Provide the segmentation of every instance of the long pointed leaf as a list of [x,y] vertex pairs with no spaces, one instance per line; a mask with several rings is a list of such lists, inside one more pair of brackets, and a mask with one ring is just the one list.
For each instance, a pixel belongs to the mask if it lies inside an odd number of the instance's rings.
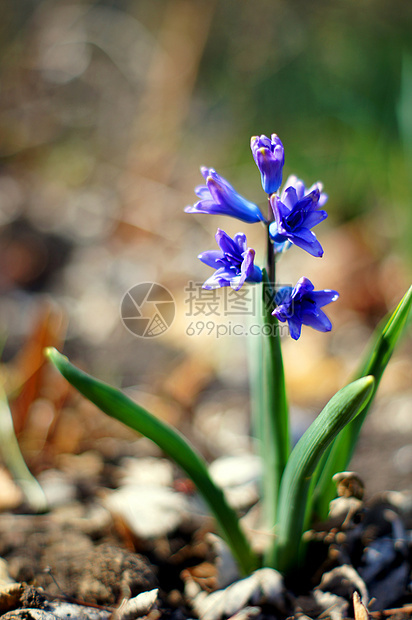
[[412,288],[411,286],[387,321],[377,328],[372,338],[372,342],[366,355],[359,366],[354,378],[371,375],[375,378],[375,386],[372,396],[359,415],[338,436],[331,447],[328,458],[319,476],[313,498],[313,510],[317,518],[326,519],[330,502],[334,497],[337,491],[331,477],[337,472],[346,470],[354,452],[362,426],[368,413],[383,373],[403,332],[409,316],[412,305]]
[[318,463],[326,449],[337,435],[360,411],[372,394],[374,383],[373,377],[367,377],[358,380],[345,387],[335,394],[301,438],[292,451],[282,479],[279,500],[279,508],[274,539],[265,558],[265,564],[276,568],[282,572],[287,573],[298,564],[299,553],[305,518],[306,505],[312,477]]
[[247,575],[257,567],[257,559],[240,527],[238,519],[233,509],[229,506],[221,489],[214,483],[209,474],[205,461],[181,434],[165,423],[131,400],[120,391],[102,382],[79,370],[55,349],[47,349],[46,354],[61,373],[76,389],[108,415],[120,421],[153,441],[181,467],[193,481],[209,506],[217,521],[228,544],[237,560],[242,571]]

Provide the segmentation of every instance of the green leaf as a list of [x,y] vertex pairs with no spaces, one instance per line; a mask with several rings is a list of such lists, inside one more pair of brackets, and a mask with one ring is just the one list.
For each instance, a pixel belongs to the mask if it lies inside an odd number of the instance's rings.
[[384,371],[403,332],[408,320],[412,303],[412,288],[411,286],[389,319],[384,321],[375,331],[371,340],[371,344],[354,377],[355,378],[371,375],[375,378],[375,386],[372,396],[361,412],[339,435],[335,440],[329,451],[329,455],[321,471],[318,472],[318,480],[313,497],[313,511],[316,518],[323,520],[327,517],[330,501],[336,496],[336,488],[331,477],[336,473],[347,469],[357,443],[362,426],[368,413]]
[[312,478],[318,463],[325,451],[336,436],[360,411],[372,394],[374,383],[374,377],[366,377],[353,382],[336,393],[301,438],[293,450],[288,461],[281,483],[278,514],[274,538],[265,558],[265,565],[274,567],[284,573],[288,573],[291,569],[297,567],[305,518],[308,495]]
[[272,528],[275,522],[281,478],[290,454],[289,419],[282,354],[278,321],[271,313],[274,306],[270,303],[274,293],[268,280],[265,270],[263,276],[262,322],[261,329],[261,350],[262,358],[260,380],[261,399],[255,399],[259,406],[252,414],[258,420],[255,426],[259,431],[259,442],[262,460],[264,464],[262,486],[262,508],[263,516],[266,526]]
[[108,415],[120,421],[153,441],[180,466],[193,481],[209,506],[219,525],[222,533],[241,569],[244,574],[248,574],[257,567],[257,559],[240,527],[239,521],[233,509],[229,506],[221,489],[214,483],[209,474],[205,461],[181,434],[169,425],[157,418],[142,407],[135,403],[120,391],[100,381],[81,371],[71,364],[66,357],[62,355],[55,349],[49,348],[45,353],[63,376],[82,394]]
[[18,443],[14,428],[12,416],[4,389],[0,385],[0,453],[4,462],[15,480],[21,488],[30,507],[36,512],[43,512],[47,510],[47,501],[41,486],[28,469]]

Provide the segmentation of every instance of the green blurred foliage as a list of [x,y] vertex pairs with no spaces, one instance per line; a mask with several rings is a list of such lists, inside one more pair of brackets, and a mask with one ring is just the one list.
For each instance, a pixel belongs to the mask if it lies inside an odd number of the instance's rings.
[[[240,182],[242,190],[256,176],[247,143],[252,134],[278,132],[287,148],[286,173],[297,172],[308,183],[321,178],[330,197],[331,222],[341,222],[375,210],[387,237],[410,253],[409,238],[412,233],[412,193],[409,185],[412,168],[412,5],[409,1],[361,0],[292,0],[217,0],[179,148],[188,150],[202,143],[207,165],[213,165],[225,174],[230,167],[231,182]],[[48,177],[55,177],[55,167],[69,183],[88,183],[98,169],[95,158],[122,167],[133,121],[133,105],[138,105],[140,93],[139,75],[133,84],[120,73],[118,59],[109,67],[106,60],[113,48],[112,31],[105,21],[99,36],[110,38],[110,46],[95,44],[96,37],[85,47],[92,60],[84,59],[84,69],[66,80],[47,81],[31,59],[40,39],[48,36],[47,21],[57,6],[79,10],[87,31],[87,14],[98,9],[126,15],[140,25],[148,38],[156,39],[166,12],[173,0],[98,1],[87,3],[80,0],[58,3],[21,0],[4,4],[0,33],[0,77],[5,98],[0,113],[1,142],[7,146],[0,149],[1,162],[40,167]],[[25,143],[25,133],[33,132],[28,126],[36,125],[40,136]],[[188,153],[180,156],[185,166],[194,164]],[[84,176],[79,171],[78,160],[87,162]],[[189,4],[202,6],[206,0],[192,0]],[[112,22],[121,35],[121,24]],[[259,189],[253,180],[257,200]],[[144,65],[146,57],[135,61]],[[69,172],[62,171],[66,161]],[[105,85],[111,83],[111,95]]]
[[201,70],[198,86],[207,112],[206,118],[212,127],[218,126],[233,148],[232,157],[238,154],[244,164],[250,154],[243,148],[246,135],[276,131],[287,146],[286,171],[296,170],[309,183],[321,176],[331,196],[330,209],[334,221],[342,221],[377,208],[390,209],[391,218],[383,217],[390,237],[401,235],[405,248],[409,248],[409,234],[405,236],[405,226],[412,233],[410,176],[412,169],[411,149],[412,101],[412,3],[399,1],[389,3],[378,0],[325,2],[320,0],[311,2],[282,0],[253,2],[231,1],[218,4],[216,16]]

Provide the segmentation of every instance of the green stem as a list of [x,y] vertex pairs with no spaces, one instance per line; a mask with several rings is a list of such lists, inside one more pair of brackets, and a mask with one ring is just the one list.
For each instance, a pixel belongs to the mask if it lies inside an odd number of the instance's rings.
[[[251,421],[252,437],[257,440],[259,449],[260,449],[262,439],[265,435],[262,427],[263,417],[260,413],[263,409],[263,378],[264,374],[263,369],[263,337],[260,332],[247,340],[248,353],[247,351],[250,394]],[[258,295],[256,311],[256,316],[251,318],[256,322],[256,317],[259,319],[259,328],[262,328],[262,296]],[[250,323],[252,326],[252,319]]]
[[257,567],[258,561],[240,526],[236,513],[229,505],[221,489],[214,483],[209,474],[205,461],[183,436],[166,423],[160,420],[131,400],[118,390],[100,381],[81,371],[71,364],[68,359],[54,349],[48,348],[45,353],[61,373],[76,389],[108,415],[120,421],[153,441],[180,466],[193,481],[214,515],[221,529],[223,535],[238,563],[241,570],[245,575],[250,573]]
[[267,272],[269,283],[272,285],[274,293],[276,289],[276,255],[274,245],[270,237],[269,230],[269,226],[274,218],[272,209],[269,200],[269,204],[268,208],[267,233]]
[[272,529],[275,523],[281,478],[290,453],[289,423],[283,363],[280,342],[279,328],[277,319],[271,315],[274,308],[274,299],[276,291],[276,260],[274,246],[269,234],[269,225],[273,218],[273,213],[269,202],[266,233],[267,237],[267,271],[263,270],[262,304],[260,309],[261,323],[261,333],[259,337],[259,346],[255,347],[260,356],[260,360],[253,372],[253,399],[252,403],[255,407],[253,413],[254,427],[257,433],[263,467],[262,480],[262,510],[265,527]]
[[268,303],[268,295],[274,295],[271,283],[264,271],[263,288],[263,342],[262,393],[261,408],[258,414],[260,421],[261,434],[260,441],[263,467],[263,496],[262,500],[264,520],[267,527],[273,528],[276,520],[276,516],[280,483],[290,452],[289,422],[283,362],[281,350],[278,320],[270,314],[274,306]]

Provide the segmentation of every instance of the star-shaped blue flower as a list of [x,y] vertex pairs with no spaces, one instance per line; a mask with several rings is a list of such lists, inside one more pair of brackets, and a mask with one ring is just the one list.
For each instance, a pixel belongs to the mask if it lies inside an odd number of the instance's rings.
[[245,282],[262,282],[262,272],[260,268],[254,265],[255,250],[247,247],[246,236],[242,233],[235,234],[233,240],[228,234],[219,228],[215,236],[220,249],[203,252],[197,257],[203,262],[217,271],[203,284],[203,288],[208,289],[230,286],[235,290],[239,290]]
[[201,167],[201,172],[206,181],[206,185],[196,187],[195,192],[200,199],[198,202],[191,206],[185,207],[185,212],[190,213],[199,213],[225,215],[236,218],[247,223],[254,223],[265,220],[258,206],[243,197],[221,176],[212,168]]
[[280,198],[275,194],[270,195],[270,203],[276,220],[269,225],[269,233],[274,244],[277,252],[281,252],[290,247],[291,242],[316,257],[322,257],[323,249],[315,235],[310,229],[324,220],[327,216],[327,212],[320,209],[326,202],[328,197],[322,191],[322,185],[317,183],[307,190],[302,181],[291,175],[287,182]]
[[332,325],[329,319],[321,309],[324,306],[338,299],[339,295],[336,291],[327,289],[318,291],[314,291],[314,286],[310,280],[303,276],[298,282],[294,288],[290,287],[283,287],[277,293],[275,299],[276,307],[272,314],[278,318],[281,322],[288,322],[291,337],[296,340],[300,337],[302,325],[307,325],[321,332],[326,332],[332,330]]

